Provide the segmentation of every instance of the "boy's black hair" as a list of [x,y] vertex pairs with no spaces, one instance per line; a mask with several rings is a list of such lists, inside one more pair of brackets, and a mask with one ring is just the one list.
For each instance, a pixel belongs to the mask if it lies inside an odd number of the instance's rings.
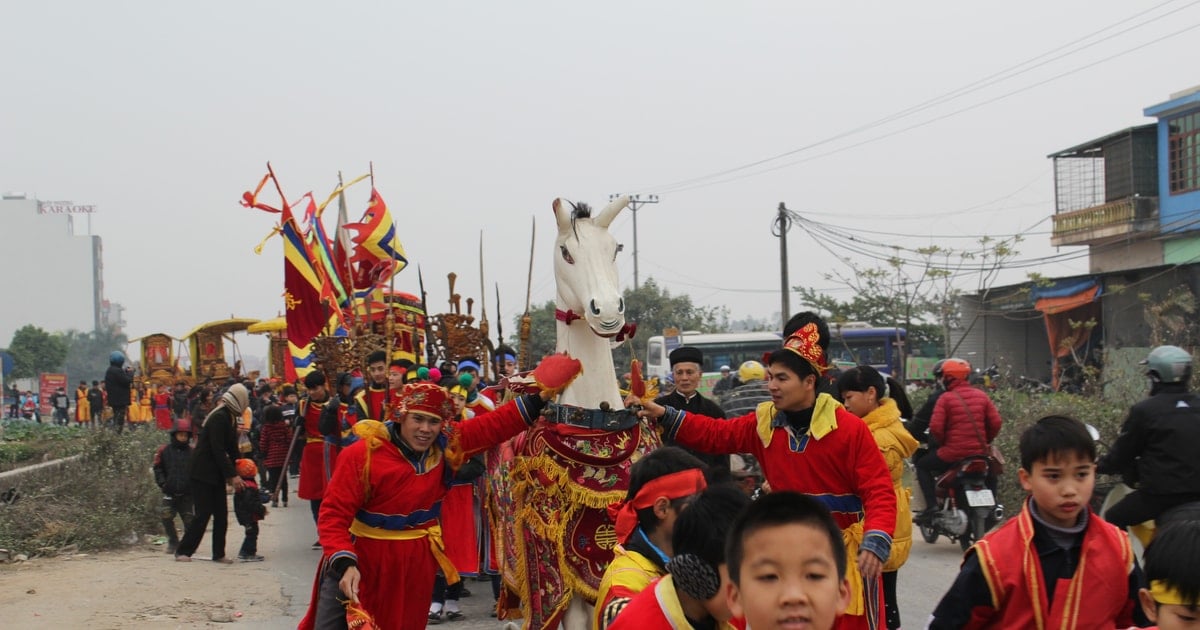
[[[704,462],[682,448],[669,446],[657,449],[639,459],[631,468],[626,500],[631,502],[644,485],[653,480],[670,474],[692,469],[699,469],[707,474],[707,468]],[[638,523],[646,534],[654,532],[659,522],[653,511],[653,507],[647,507],[636,511]],[[678,507],[683,503],[684,498],[672,500],[672,505]]]
[[750,499],[742,490],[731,484],[723,483],[710,486],[690,503],[676,519],[672,537],[673,555],[691,554],[699,557],[715,568],[725,562],[725,549],[727,536],[737,515],[750,504]]
[[312,389],[327,384],[327,380],[325,374],[320,370],[314,370],[305,375],[303,380],[306,389]]
[[1144,572],[1148,584],[1156,580],[1162,581],[1179,593],[1183,600],[1195,602],[1200,600],[1200,572],[1196,568],[1200,561],[1200,521],[1177,521],[1156,532],[1153,540],[1144,553]]
[[725,557],[731,581],[736,585],[740,585],[740,570],[744,555],[745,539],[762,528],[797,524],[806,525],[825,533],[829,540],[836,564],[839,581],[845,578],[847,565],[846,550],[841,531],[825,506],[813,498],[795,492],[777,491],[769,494],[751,503],[735,521],[727,539]]
[[367,356],[366,365],[368,366],[375,363],[386,363],[388,359],[386,350],[377,350],[372,352]]
[[885,396],[894,400],[900,412],[902,418],[913,419],[913,410],[903,385],[891,377],[884,377],[875,367],[868,365],[859,365],[842,372],[837,379],[837,389],[840,395],[847,391],[864,392],[868,389],[874,387],[877,395],[877,399],[882,400]]
[[810,311],[805,311],[794,314],[788,321],[784,327],[783,332],[783,338],[785,339],[808,324],[812,323],[816,324],[818,331],[818,344],[823,350],[827,352],[830,344],[831,337],[828,325],[818,314]]
[[268,405],[263,411],[263,422],[268,423],[281,422],[283,419],[281,407],[276,405]]
[[1050,415],[1039,419],[1021,434],[1019,444],[1021,467],[1028,472],[1032,472],[1032,467],[1035,462],[1043,461],[1053,454],[1073,453],[1092,462],[1096,461],[1096,446],[1083,423],[1071,417],[1058,415]]

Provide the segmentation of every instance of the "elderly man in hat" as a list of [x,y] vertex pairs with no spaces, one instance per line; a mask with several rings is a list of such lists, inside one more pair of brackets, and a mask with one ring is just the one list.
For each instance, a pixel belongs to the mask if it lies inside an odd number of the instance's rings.
[[[700,349],[688,346],[682,346],[672,351],[669,356],[669,360],[675,385],[674,391],[655,400],[659,405],[712,418],[725,418],[726,414],[719,404],[713,400],[704,396],[697,391],[703,375],[703,355]],[[729,476],[729,459],[727,455],[714,455],[684,448],[706,464],[710,470],[710,477],[714,480],[727,480]],[[668,439],[664,444],[681,446]]]

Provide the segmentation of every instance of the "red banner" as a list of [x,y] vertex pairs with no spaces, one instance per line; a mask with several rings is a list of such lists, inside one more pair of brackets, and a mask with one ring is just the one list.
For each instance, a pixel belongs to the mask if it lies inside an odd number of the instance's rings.
[[62,388],[65,393],[67,390],[67,374],[44,373],[39,375],[39,398],[40,406],[39,413],[47,418],[53,414],[53,398],[57,389]]

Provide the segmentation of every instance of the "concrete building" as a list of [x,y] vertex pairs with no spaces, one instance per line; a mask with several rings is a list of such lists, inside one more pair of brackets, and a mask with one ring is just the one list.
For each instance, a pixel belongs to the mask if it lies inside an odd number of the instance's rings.
[[16,330],[28,324],[33,324],[51,332],[74,330],[89,332],[99,329],[114,329],[119,332],[123,324],[120,305],[109,302],[104,296],[102,243],[100,237],[89,234],[88,213],[94,211],[93,206],[41,201],[17,193],[0,196],[0,256],[4,258],[6,272],[0,275],[0,345],[7,346]]
[[1079,372],[1079,363],[1108,370],[1115,352],[1171,343],[1189,348],[1200,346],[1197,306],[1200,302],[1200,86],[1171,95],[1167,101],[1145,108],[1142,113],[1156,122],[1124,129],[1049,155],[1054,164],[1056,186],[1051,245],[1088,247],[1089,275],[1068,278],[1046,279],[993,289],[961,300],[963,326],[952,332],[950,341],[959,356],[969,355],[975,364],[1008,366],[1016,373],[1057,384]]

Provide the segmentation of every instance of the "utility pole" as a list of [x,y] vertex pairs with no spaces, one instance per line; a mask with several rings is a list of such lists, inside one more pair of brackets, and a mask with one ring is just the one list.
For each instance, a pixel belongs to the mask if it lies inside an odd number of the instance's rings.
[[[634,289],[636,290],[640,285],[639,279],[638,256],[638,242],[637,211],[642,205],[649,204],[656,204],[660,201],[657,194],[649,194],[644,199],[641,195],[635,194],[630,197],[630,205],[633,215],[633,251],[634,273]],[[609,195],[610,202],[620,197],[620,193]]]
[[778,215],[772,227],[772,233],[780,239],[781,290],[781,329],[785,327],[790,315],[790,291],[788,275],[787,232],[792,223],[790,212],[786,208],[784,203],[780,202],[778,209]]

